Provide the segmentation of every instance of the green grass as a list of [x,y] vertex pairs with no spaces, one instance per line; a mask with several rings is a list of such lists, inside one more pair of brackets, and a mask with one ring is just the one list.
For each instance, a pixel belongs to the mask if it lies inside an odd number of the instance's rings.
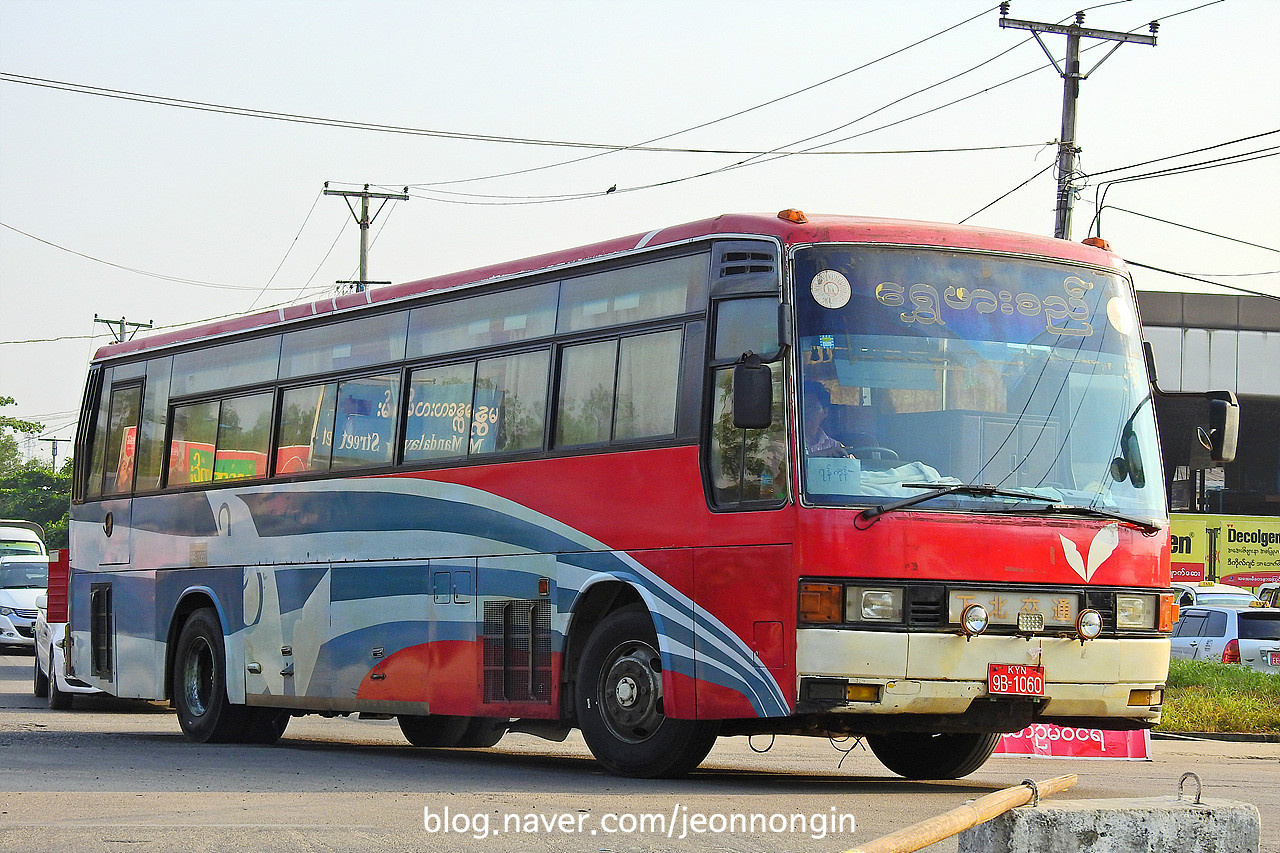
[[1171,663],[1162,721],[1157,731],[1232,732],[1280,733],[1280,674],[1263,673],[1238,665],[1201,661],[1175,660]]

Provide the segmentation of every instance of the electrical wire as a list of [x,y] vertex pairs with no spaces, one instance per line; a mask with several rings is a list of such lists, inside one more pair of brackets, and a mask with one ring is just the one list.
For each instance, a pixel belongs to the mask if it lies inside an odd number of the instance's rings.
[[1187,279],[1231,290],[1250,295],[1280,300],[1280,295],[1250,289],[1196,277],[1196,276],[1140,263],[1126,258],[1125,263],[1130,266]]
[[959,224],[964,224],[971,219],[980,214],[1004,199],[1018,190],[1026,186],[1041,175],[1058,165],[1055,161],[1036,172],[1030,177],[981,208],[963,219],[959,220]]
[[[695,131],[732,119],[810,91],[870,67],[975,21],[999,7],[994,6],[983,10],[976,15],[915,42],[821,81],[750,107],[630,146],[618,150],[646,150],[654,143]],[[493,178],[515,176],[581,162],[614,152],[601,152],[570,160],[505,173],[439,182],[429,182],[409,185],[421,188],[436,187],[452,184],[487,180]],[[757,152],[705,149],[684,149],[683,153],[709,153],[742,155]]]
[[1086,177],[1095,177],[1119,171],[1123,171],[1163,161],[1205,152],[1243,142],[1255,140],[1280,133],[1280,129],[1275,129],[1211,145],[1136,163],[1090,173]]
[[[1280,253],[1280,249],[1227,236],[1147,214],[1118,207],[1114,205],[1107,205],[1108,209],[1115,210],[1199,233],[1276,253]],[[1238,275],[1260,275],[1272,273],[1247,273]]]
[[90,261],[135,274],[175,283],[221,290],[244,291],[258,290],[258,286],[251,286],[224,284],[178,277],[131,267],[109,261],[86,254],[29,233],[1,221],[0,226],[13,232],[50,247]]
[[276,268],[262,289],[251,302],[247,310],[251,311],[258,301],[270,288],[271,284],[279,274],[289,256],[297,244],[323,194],[322,192],[318,192],[299,229]]

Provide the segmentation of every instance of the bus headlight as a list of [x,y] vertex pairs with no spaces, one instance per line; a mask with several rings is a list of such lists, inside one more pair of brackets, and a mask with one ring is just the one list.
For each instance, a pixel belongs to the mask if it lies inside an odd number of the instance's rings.
[[1091,640],[1097,638],[1102,631],[1103,623],[1101,615],[1095,610],[1087,609],[1080,612],[1076,621],[1076,630],[1079,637],[1083,640]]
[[901,622],[903,613],[903,588],[868,588],[850,587],[846,599],[846,620],[852,622]]
[[1157,595],[1140,595],[1118,594],[1116,598],[1116,616],[1117,628],[1121,629],[1142,630],[1150,630],[1156,627]]
[[986,608],[980,604],[970,604],[963,610],[961,618],[961,627],[964,634],[970,637],[977,636],[985,632],[990,622],[990,617]]

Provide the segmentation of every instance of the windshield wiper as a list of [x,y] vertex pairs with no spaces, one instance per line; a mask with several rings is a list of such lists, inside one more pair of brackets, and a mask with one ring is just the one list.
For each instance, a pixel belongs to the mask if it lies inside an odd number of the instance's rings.
[[[1155,533],[1161,530],[1162,526],[1152,521],[1112,510],[1092,506],[1064,504],[1060,501],[1046,506],[1035,511],[1054,514],[1075,514],[1107,518],[1125,522],[1138,527],[1145,533]],[[998,511],[1012,513],[1023,511],[1011,509]]]
[[930,491],[887,504],[870,507],[860,512],[859,517],[868,521],[872,521],[884,514],[950,494],[962,494],[980,497],[1005,497],[1024,500],[1044,501],[1051,506],[1062,502],[1058,499],[1023,491],[1006,490],[987,485],[972,485],[964,484],[934,487],[930,484],[907,483],[902,486],[909,488],[926,488]]

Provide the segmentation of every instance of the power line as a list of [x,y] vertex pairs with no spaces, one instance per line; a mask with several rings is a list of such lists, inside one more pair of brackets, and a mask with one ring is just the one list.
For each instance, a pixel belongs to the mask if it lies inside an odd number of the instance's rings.
[[1205,152],[1230,145],[1262,138],[1280,133],[1280,129],[1276,129],[1207,146],[1136,163],[1127,166],[1117,167],[1087,174],[1087,177],[1092,178],[1118,171],[1123,171],[1163,161]]
[[[846,71],[791,92],[744,109],[630,146],[618,150],[641,150],[645,146],[714,125],[780,102],[820,87],[889,59],[979,19],[997,7],[990,7],[973,16],[899,49],[883,55]],[[410,184],[421,188],[436,187],[451,184],[481,181],[494,178],[515,176],[576,163],[602,156],[603,152],[531,168],[485,176],[439,182]],[[742,155],[757,152],[701,149],[685,149],[683,153],[708,153]],[[843,152],[821,152],[826,153],[847,153]]]
[[[1122,208],[1112,205],[1106,205],[1107,208],[1143,218],[1148,219],[1214,237],[1273,252],[1280,253],[1280,249],[1227,236],[1158,217]],[[1249,273],[1239,275],[1259,275],[1271,273]]]
[[993,206],[1000,201],[1029,184],[1036,178],[1053,168],[1057,163],[1053,161],[1043,168],[1039,170],[1030,177],[981,208],[963,219],[959,220],[959,224],[963,224]]
[[1212,281],[1192,275],[1143,264],[1129,259],[1124,259],[1127,265],[1174,276],[1232,290],[1250,295],[1280,300],[1280,295],[1262,292],[1224,283]]
[[259,293],[254,297],[247,310],[251,311],[257,302],[270,288],[271,284],[279,273],[291,253],[296,246],[322,196],[318,191],[299,229],[276,268]]
[[171,282],[206,288],[237,291],[258,290],[257,286],[230,285],[190,279],[163,274],[126,266],[89,255],[40,237],[0,221],[0,226],[35,241],[50,247],[76,256],[91,261],[135,274]]

